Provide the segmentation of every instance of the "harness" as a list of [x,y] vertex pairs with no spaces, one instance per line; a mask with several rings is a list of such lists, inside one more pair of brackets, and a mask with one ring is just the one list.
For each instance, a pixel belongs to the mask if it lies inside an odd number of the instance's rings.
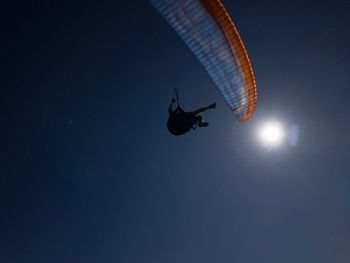
[[[174,87],[173,94],[176,99],[177,107],[178,108],[182,108],[180,107],[179,96],[179,91],[175,88]],[[194,122],[193,126],[192,124],[192,129],[195,130],[198,126],[197,122]]]

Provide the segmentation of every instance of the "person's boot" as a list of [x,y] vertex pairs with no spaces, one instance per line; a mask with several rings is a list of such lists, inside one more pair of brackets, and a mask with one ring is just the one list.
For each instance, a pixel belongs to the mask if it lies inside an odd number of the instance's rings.
[[208,122],[198,122],[198,127],[206,127],[210,124]]
[[214,104],[210,104],[208,107],[208,108],[215,109],[216,107],[216,103],[212,103]]

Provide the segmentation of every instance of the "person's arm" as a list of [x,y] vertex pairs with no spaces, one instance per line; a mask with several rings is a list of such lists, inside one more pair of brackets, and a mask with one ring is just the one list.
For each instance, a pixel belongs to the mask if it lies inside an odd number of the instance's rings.
[[168,108],[169,115],[170,114],[174,113],[173,112],[172,106],[175,102],[176,101],[173,97],[171,101],[171,102]]

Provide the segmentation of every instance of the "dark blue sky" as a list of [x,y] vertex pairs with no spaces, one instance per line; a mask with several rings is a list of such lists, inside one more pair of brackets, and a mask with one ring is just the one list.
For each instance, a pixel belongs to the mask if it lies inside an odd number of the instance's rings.
[[[252,60],[258,85],[259,101],[254,119],[243,125],[238,123],[199,63],[176,34],[147,1],[61,1],[57,3],[45,1],[15,1],[2,7],[2,76],[0,113],[2,117],[0,165],[0,262],[53,262],[117,262],[121,263],[152,262],[251,263],[255,262],[288,263],[346,263],[350,262],[350,156],[349,152],[350,72],[350,2],[345,0],[329,1],[226,0],[225,4],[239,29]],[[167,108],[173,87],[180,89],[183,108],[190,110],[216,100],[218,108],[205,114],[211,126],[180,137],[171,136],[166,130]],[[259,123],[270,118],[282,120],[286,126],[298,125],[300,133],[299,142],[295,147],[286,146],[267,152],[254,139],[253,132]]]

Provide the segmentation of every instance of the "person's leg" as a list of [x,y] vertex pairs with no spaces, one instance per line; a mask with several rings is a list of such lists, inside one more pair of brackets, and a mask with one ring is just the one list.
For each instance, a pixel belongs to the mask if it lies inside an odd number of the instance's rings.
[[210,124],[207,122],[199,122],[198,125],[198,127],[206,127]]
[[197,122],[202,122],[203,121],[203,117],[201,115],[197,115],[194,117],[196,122],[199,123]]
[[207,111],[208,109],[212,109],[216,108],[216,103],[213,103],[206,107],[202,107],[192,112],[190,112],[191,114],[196,115],[203,112]]
[[199,127],[206,127],[210,124],[208,122],[204,122],[203,119],[204,118],[200,115],[196,115],[195,118],[196,123],[198,126]]

